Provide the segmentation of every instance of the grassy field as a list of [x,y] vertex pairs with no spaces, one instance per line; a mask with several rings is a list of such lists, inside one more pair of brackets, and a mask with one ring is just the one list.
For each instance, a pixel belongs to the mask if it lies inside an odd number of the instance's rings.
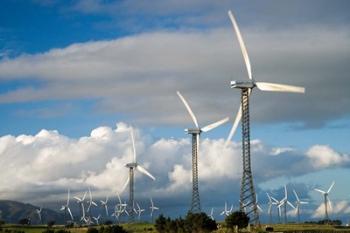
[[[285,232],[290,233],[295,232],[302,233],[328,233],[335,232],[339,233],[346,232],[350,233],[350,228],[341,227],[337,227],[326,225],[301,224],[300,224],[274,224],[276,225],[271,225],[274,229],[275,232]],[[14,232],[19,231],[27,233],[41,233],[47,229],[45,225],[39,226],[30,226],[8,225],[4,225],[0,231],[0,233],[10,233]],[[143,233],[141,232],[155,233],[157,232],[153,224],[147,223],[141,223],[127,224],[120,224],[124,229],[131,233]],[[88,229],[87,227],[76,227],[72,228],[67,228],[72,233],[86,233]],[[216,231],[217,233],[232,232],[224,228],[222,228]],[[54,230],[64,229],[64,226],[54,226]],[[262,225],[262,229],[265,229],[265,225]],[[96,228],[100,228],[97,225]]]

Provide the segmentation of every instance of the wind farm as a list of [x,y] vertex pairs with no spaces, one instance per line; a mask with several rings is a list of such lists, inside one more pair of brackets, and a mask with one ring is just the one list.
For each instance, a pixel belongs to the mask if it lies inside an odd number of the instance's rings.
[[27,232],[31,233],[188,232],[350,232],[350,201],[348,181],[350,174],[350,149],[348,141],[350,126],[349,62],[350,57],[348,3],[338,0],[330,2],[274,1],[241,3],[234,0],[225,2],[195,1],[180,3],[168,0],[146,3],[134,1],[20,1],[4,0],[0,5],[0,86],[0,230],[7,233]]

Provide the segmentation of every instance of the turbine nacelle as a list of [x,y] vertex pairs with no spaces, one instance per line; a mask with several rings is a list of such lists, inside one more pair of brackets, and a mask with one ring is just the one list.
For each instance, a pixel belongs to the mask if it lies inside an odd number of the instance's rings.
[[135,162],[131,162],[133,163],[129,163],[125,165],[125,167],[130,168],[135,168],[139,165]]
[[251,89],[255,87],[256,85],[254,81],[252,80],[248,80],[250,81],[231,81],[230,84],[231,88],[235,88],[246,89],[250,88]]
[[197,128],[198,129],[194,128],[192,129],[185,129],[185,132],[189,134],[201,134],[202,132],[202,130]]

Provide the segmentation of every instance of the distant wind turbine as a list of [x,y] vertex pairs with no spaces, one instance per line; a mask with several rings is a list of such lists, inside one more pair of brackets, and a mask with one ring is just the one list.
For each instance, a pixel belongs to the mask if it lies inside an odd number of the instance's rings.
[[69,207],[70,195],[70,191],[68,188],[68,192],[67,201],[65,205],[62,205],[62,206],[60,210],[65,212],[65,219],[66,217],[67,212],[68,212],[72,221],[73,221],[73,217],[71,211]]
[[296,203],[296,208],[295,210],[297,215],[298,221],[299,224],[300,222],[300,207],[301,205],[308,204],[308,202],[302,201],[300,200],[298,195],[297,194],[295,190],[293,190],[293,192],[295,196],[296,200],[295,205]]
[[325,191],[315,188],[314,190],[322,194],[324,198],[325,214],[325,220],[329,220],[328,209],[328,205],[331,210],[332,208],[332,204],[329,198],[329,194],[333,187],[335,183],[335,181],[333,181],[331,185],[327,191]]

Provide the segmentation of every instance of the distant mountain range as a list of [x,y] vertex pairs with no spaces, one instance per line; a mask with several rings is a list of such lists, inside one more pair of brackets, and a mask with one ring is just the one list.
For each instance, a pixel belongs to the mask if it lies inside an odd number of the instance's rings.
[[[37,212],[36,214],[36,209],[39,209],[39,207],[15,201],[5,200],[0,200],[0,219],[3,220],[7,223],[18,223],[21,219],[28,218],[30,219],[32,224],[40,224],[39,218]],[[54,221],[57,223],[64,223],[64,214],[59,213],[50,209],[43,208],[41,213],[42,219],[42,224],[45,224],[49,221]]]

